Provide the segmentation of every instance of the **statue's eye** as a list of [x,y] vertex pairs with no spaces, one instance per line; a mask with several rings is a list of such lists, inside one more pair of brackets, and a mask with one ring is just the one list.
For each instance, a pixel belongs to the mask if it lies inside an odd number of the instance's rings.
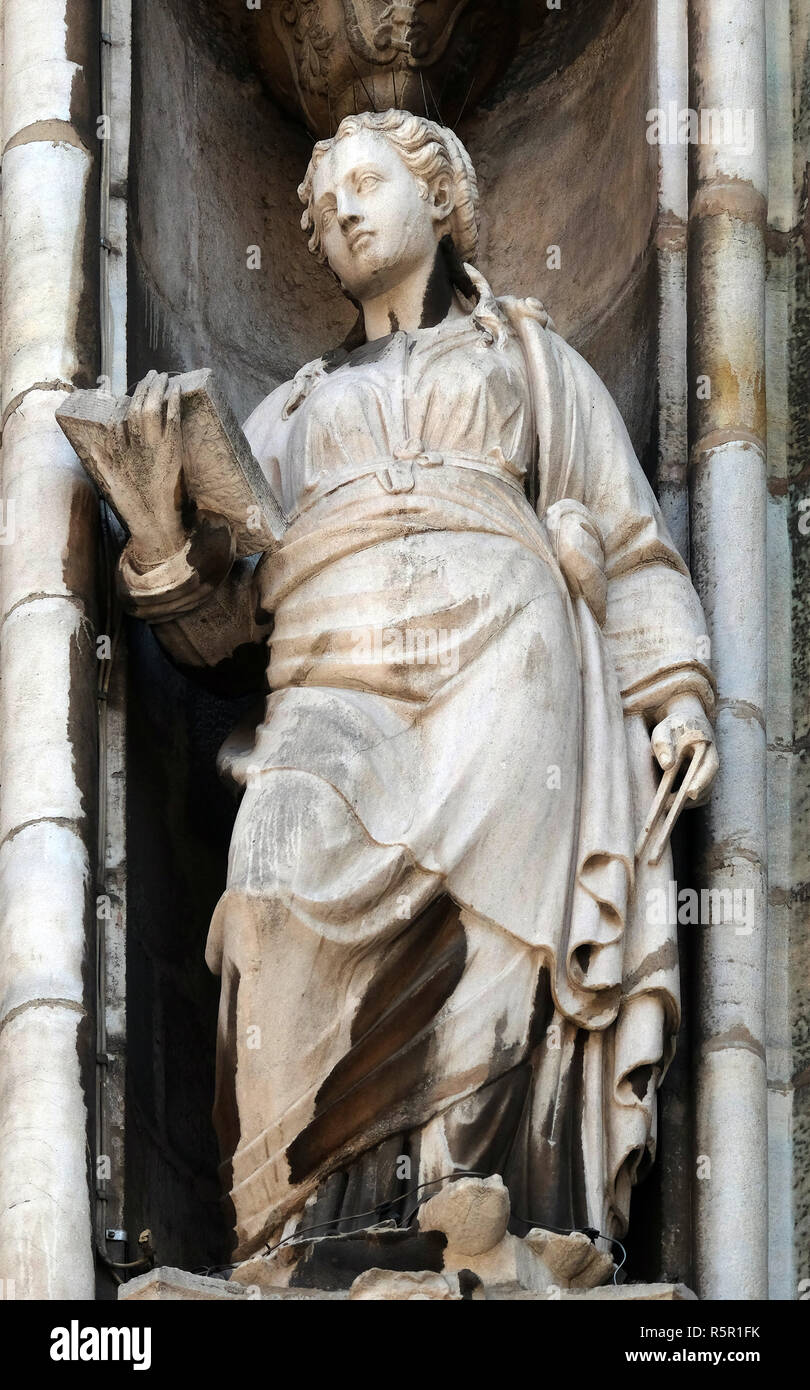
[[358,182],[357,189],[360,194],[370,192],[372,188],[381,181],[376,175],[370,173],[363,176]]
[[321,224],[323,230],[329,227],[334,219],[336,209],[332,207],[328,207],[321,213]]

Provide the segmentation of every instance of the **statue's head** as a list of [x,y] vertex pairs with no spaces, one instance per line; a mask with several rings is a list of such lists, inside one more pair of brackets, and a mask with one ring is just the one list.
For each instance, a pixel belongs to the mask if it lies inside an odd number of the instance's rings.
[[309,234],[309,249],[322,261],[327,261],[348,294],[358,300],[392,289],[425,259],[449,233],[459,260],[473,263],[478,251],[478,191],[474,169],[464,146],[451,130],[405,111],[390,111],[346,116],[332,139],[317,143],[298,195],[306,206],[301,225]]

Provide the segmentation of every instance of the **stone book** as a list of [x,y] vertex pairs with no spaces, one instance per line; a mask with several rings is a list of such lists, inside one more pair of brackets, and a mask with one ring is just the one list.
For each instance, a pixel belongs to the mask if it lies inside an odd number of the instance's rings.
[[[284,534],[286,523],[282,510],[210,368],[180,375],[185,488],[189,500],[200,510],[215,513],[229,520],[236,538],[237,555],[244,556],[274,548]],[[97,390],[79,390],[66,397],[55,416],[80,460],[117,516],[116,498],[126,486],[126,472],[132,467],[117,428],[124,420],[132,400],[129,396],[113,396]]]

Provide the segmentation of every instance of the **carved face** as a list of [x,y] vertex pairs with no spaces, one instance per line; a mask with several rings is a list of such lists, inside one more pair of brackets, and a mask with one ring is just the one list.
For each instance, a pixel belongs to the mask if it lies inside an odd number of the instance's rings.
[[346,292],[362,302],[395,288],[426,261],[432,263],[445,221],[453,209],[449,178],[439,178],[425,197],[425,184],[414,176],[385,137],[370,131],[361,131],[336,142],[318,165],[313,182],[313,213],[319,229],[322,248]]

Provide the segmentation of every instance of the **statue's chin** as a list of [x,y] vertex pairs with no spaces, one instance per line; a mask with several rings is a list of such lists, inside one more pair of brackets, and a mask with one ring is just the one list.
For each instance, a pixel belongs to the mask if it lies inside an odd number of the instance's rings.
[[394,291],[405,277],[402,273],[397,273],[396,268],[389,263],[380,263],[369,257],[362,263],[358,252],[357,261],[350,272],[339,276],[342,288],[348,296],[360,302],[377,297],[384,293]]

